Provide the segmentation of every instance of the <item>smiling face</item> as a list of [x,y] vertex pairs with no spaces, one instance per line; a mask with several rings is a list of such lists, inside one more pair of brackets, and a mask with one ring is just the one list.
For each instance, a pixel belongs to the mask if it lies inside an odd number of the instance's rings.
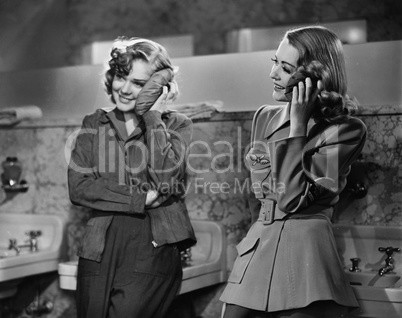
[[132,66],[130,73],[127,76],[123,74],[115,74],[112,84],[112,94],[117,107],[120,111],[125,112],[129,112],[134,110],[136,104],[136,100],[140,91],[153,73],[152,65],[147,62],[142,60],[134,60]]
[[271,70],[270,77],[272,78],[274,85],[273,97],[276,101],[280,101],[287,102],[288,100],[285,94],[285,89],[288,82],[291,76],[296,70],[297,66],[297,62],[299,58],[299,54],[296,48],[289,44],[288,39],[284,38],[280,44],[278,48],[276,53],[275,58],[272,59],[274,63]]

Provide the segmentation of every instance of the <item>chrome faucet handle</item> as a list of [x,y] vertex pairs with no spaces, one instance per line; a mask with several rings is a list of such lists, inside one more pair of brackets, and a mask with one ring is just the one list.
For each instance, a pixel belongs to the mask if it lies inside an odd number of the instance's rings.
[[39,230],[30,230],[32,231],[28,231],[24,233],[29,236],[32,239],[38,238],[37,237],[42,235],[42,232]]
[[381,252],[385,252],[387,255],[388,256],[392,256],[394,252],[399,252],[402,250],[399,248],[395,248],[391,246],[389,247],[380,247],[377,249]]
[[359,261],[360,263],[360,258],[353,258],[349,259],[352,261],[352,267],[350,268],[349,269],[350,272],[360,272],[361,270],[358,266]]
[[11,239],[9,239],[9,247],[8,249],[10,250],[17,247],[18,246],[17,244],[17,240],[13,238]]
[[37,251],[38,249],[38,242],[37,237],[41,235],[43,233],[39,230],[35,231],[33,230],[31,231],[25,232],[25,234],[29,236],[29,239],[27,241],[29,244],[30,250],[33,251]]
[[181,257],[182,265],[185,266],[189,266],[192,259],[190,258],[192,257],[191,248],[189,248],[181,252]]
[[11,250],[15,250],[17,254],[18,255],[21,249],[20,248],[17,243],[17,240],[13,238],[11,239],[9,239],[9,245],[8,249]]
[[387,256],[385,260],[387,264],[388,263],[393,262],[392,256],[394,252],[399,252],[402,250],[398,247],[399,248],[395,248],[391,246],[387,247],[380,247],[377,249],[381,252],[385,252]]

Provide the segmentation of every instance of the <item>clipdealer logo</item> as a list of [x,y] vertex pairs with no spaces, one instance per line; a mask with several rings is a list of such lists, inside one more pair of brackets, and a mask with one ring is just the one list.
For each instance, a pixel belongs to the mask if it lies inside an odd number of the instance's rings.
[[[69,136],[66,142],[64,152],[66,161],[71,169],[82,174],[105,173],[118,173],[118,184],[132,184],[139,192],[149,188],[174,189],[185,195],[191,191],[195,193],[227,194],[232,193],[285,193],[286,185],[271,176],[265,182],[256,182],[245,176],[244,169],[248,171],[258,165],[270,167],[268,157],[260,155],[249,156],[254,160],[251,165],[242,164],[252,147],[257,147],[263,152],[270,153],[266,142],[257,141],[252,144],[242,145],[242,127],[238,126],[237,131],[237,137],[235,143],[224,140],[218,140],[212,143],[201,140],[196,140],[187,144],[183,137],[175,131],[155,130],[151,132],[152,136],[148,145],[140,140],[131,140],[125,144],[116,140],[114,129],[102,127],[98,129],[78,129]],[[306,177],[323,188],[335,192],[339,189],[338,180],[339,175],[338,156],[335,150],[328,149],[327,156],[314,156],[319,146],[330,137],[334,144],[338,142],[336,129],[328,129],[308,142],[303,149],[302,169]],[[97,142],[97,162],[92,166],[84,164],[72,157],[72,150],[77,142],[82,142],[81,148],[88,147],[90,143],[85,144],[87,138]],[[167,181],[160,181],[156,178],[146,181],[135,177],[141,173],[148,173],[149,170],[151,175],[166,174],[180,172],[189,176],[187,183],[183,181],[183,174],[177,183]],[[158,149],[170,157],[170,165],[158,165],[158,159],[161,155],[149,149]],[[169,146],[161,150],[158,144],[158,134],[163,133],[167,135]],[[210,174],[232,174],[227,178],[222,181],[214,181]],[[126,153],[132,151],[141,159],[127,162]],[[264,175],[264,170],[259,171],[253,170],[254,174],[260,172]],[[92,148],[84,150],[90,152]]]

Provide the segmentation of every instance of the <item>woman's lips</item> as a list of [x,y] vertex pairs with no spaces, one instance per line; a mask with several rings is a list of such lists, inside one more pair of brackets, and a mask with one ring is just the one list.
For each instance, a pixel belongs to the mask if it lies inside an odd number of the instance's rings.
[[275,84],[274,85],[274,90],[277,91],[282,91],[286,88],[285,87]]
[[135,99],[132,99],[119,95],[119,101],[123,103],[129,103]]

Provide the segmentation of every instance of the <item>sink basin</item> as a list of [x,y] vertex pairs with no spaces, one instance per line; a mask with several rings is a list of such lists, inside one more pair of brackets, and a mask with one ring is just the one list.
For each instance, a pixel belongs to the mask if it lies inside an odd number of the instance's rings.
[[218,222],[199,220],[192,220],[192,224],[194,229],[197,240],[197,244],[191,248],[191,259],[188,266],[183,269],[183,279],[180,294],[227,281],[226,250],[226,234],[223,226]]
[[355,309],[350,313],[350,317],[371,317],[369,318],[377,317],[398,318],[402,317],[402,286],[398,286],[390,288],[386,288],[362,286],[352,286],[354,292],[359,303],[360,308]]
[[[8,248],[1,247],[0,250],[0,259],[16,256],[18,255],[17,251],[13,250],[9,250]],[[22,251],[18,254],[20,254],[24,253],[24,251]]]
[[349,280],[351,285],[359,286],[363,286],[386,287],[392,287],[400,280],[400,276],[393,274],[387,274],[380,276],[375,272],[353,272],[347,271],[346,274]]
[[[16,282],[23,277],[44,273],[57,270],[60,259],[61,248],[63,240],[63,233],[64,223],[61,217],[54,215],[20,214],[0,214],[0,299],[5,295],[10,295],[9,289],[4,286],[13,286],[12,282]],[[9,250],[9,239],[16,239],[18,245],[26,244],[29,237],[26,233],[30,231],[41,231],[41,235],[37,237],[38,245],[37,251],[31,251],[29,247],[22,247],[19,253],[14,250]]]
[[[377,275],[378,271],[384,265],[385,254],[379,252],[379,247],[385,247],[389,246],[398,247],[402,247],[402,227],[386,226],[378,226],[342,224],[334,224],[333,229],[340,257],[344,264],[347,277],[348,277],[360,307],[352,311],[348,317],[393,318],[398,318],[402,317],[402,281],[399,276],[402,276],[402,253],[394,253],[393,257],[395,266],[394,270],[395,274],[389,273],[382,276]],[[362,272],[350,272],[347,270],[353,266],[349,261],[357,257],[360,259],[359,266]]]
[[[224,228],[220,223],[211,221],[199,220],[191,220],[197,239],[197,244],[191,248],[191,258],[183,269],[183,279],[180,294],[183,294],[198,289],[220,283],[226,282],[227,278],[226,253],[226,236]],[[77,267],[78,261],[74,260],[68,262],[60,263],[58,269],[59,275],[60,288],[70,290],[76,290],[76,283]]]

